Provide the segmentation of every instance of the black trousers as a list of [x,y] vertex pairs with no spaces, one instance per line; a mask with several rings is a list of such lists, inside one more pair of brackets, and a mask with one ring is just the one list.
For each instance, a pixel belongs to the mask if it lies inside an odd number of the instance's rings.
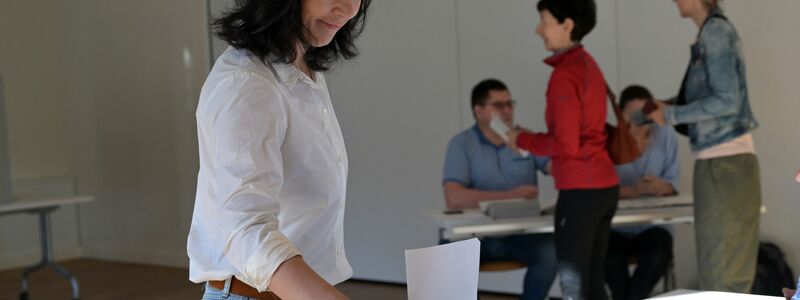
[[568,300],[598,299],[603,300],[607,299],[605,288],[605,262],[611,221],[615,213],[619,199],[619,186],[601,189],[563,190],[559,192],[555,215],[555,236],[556,252],[559,263],[560,282],[562,287],[563,299]]
[[[662,278],[673,256],[673,238],[669,231],[660,227],[652,227],[632,237],[623,235],[613,230],[609,238],[608,254],[606,264],[606,279],[614,300],[638,300],[648,298],[657,282]],[[636,268],[632,276],[629,273],[629,262],[631,257],[637,257]]]

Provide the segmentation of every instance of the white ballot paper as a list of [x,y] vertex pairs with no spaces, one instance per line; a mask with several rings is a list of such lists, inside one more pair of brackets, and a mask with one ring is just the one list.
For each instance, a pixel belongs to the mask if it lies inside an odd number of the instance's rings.
[[507,133],[511,130],[502,120],[499,116],[499,115],[493,113],[492,116],[490,123],[490,128],[497,134],[506,142],[508,142],[508,140]]
[[426,248],[405,250],[408,300],[476,300],[478,288],[480,247],[480,240],[472,239]]

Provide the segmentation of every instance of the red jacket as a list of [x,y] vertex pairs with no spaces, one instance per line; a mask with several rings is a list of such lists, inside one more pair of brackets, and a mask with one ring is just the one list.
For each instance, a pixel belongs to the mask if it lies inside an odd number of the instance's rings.
[[591,55],[581,46],[577,46],[565,52],[546,59],[544,62],[554,67],[548,86],[547,93],[546,121],[548,133],[520,133],[516,142],[518,146],[540,156],[549,156],[552,160],[552,173],[557,190],[607,188],[620,184],[612,161],[606,149],[606,134],[605,129],[607,104],[605,79],[599,67]]

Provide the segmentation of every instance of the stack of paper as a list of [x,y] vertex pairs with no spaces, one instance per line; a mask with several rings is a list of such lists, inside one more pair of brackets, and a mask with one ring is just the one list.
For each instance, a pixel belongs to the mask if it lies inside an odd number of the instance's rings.
[[484,214],[494,219],[518,218],[539,216],[541,213],[540,207],[538,201],[525,199],[511,199],[507,200],[496,200],[479,202],[479,207]]

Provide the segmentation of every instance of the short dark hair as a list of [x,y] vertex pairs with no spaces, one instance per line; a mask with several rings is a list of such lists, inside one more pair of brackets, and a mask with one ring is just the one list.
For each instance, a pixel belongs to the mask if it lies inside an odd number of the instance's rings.
[[316,71],[327,71],[339,58],[350,59],[358,55],[354,40],[363,32],[367,11],[371,0],[362,0],[358,13],[341,28],[329,44],[321,47],[312,47],[306,35],[307,31],[301,19],[301,0],[236,0],[236,6],[211,24],[217,36],[235,48],[246,50],[264,61],[279,63],[292,63],[298,55],[296,47],[298,40],[308,49],[303,57],[310,69]]
[[563,23],[567,18],[572,19],[575,24],[571,34],[572,41],[579,42],[595,28],[597,21],[596,5],[594,0],[539,0],[537,7],[539,12],[547,10],[557,19],[559,23]]
[[619,104],[621,109],[625,110],[624,109],[631,101],[639,99],[644,100],[653,100],[653,96],[648,89],[642,86],[638,85],[632,85],[625,88],[622,92],[620,96],[620,100]]
[[477,106],[480,106],[485,104],[488,98],[489,92],[493,90],[498,91],[507,91],[508,89],[506,85],[501,81],[496,79],[490,78],[491,79],[486,79],[480,82],[472,89],[471,100],[471,106],[473,109]]

